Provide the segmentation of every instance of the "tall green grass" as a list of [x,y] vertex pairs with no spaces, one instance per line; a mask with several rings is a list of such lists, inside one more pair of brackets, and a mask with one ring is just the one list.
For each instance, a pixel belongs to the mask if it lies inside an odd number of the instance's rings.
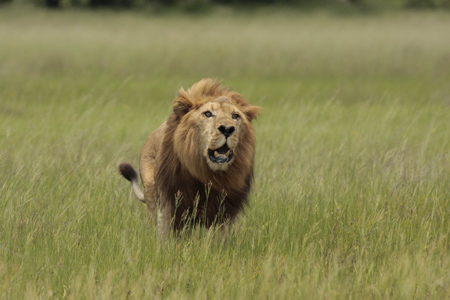
[[[387,299],[440,299],[450,297],[450,203],[450,96],[449,15],[444,13],[409,13],[359,17],[281,12],[249,16],[222,11],[208,17],[193,18],[175,14],[162,17],[123,13],[59,12],[5,8],[0,11],[0,299],[41,299],[58,298],[81,299],[205,299]],[[139,151],[149,133],[167,118],[176,90],[207,76],[219,78],[265,110],[254,124],[257,134],[256,178],[249,206],[233,228],[227,245],[221,247],[202,230],[196,230],[182,240],[161,244],[143,206],[133,198],[127,182],[118,176],[117,163],[126,160],[137,166]]]

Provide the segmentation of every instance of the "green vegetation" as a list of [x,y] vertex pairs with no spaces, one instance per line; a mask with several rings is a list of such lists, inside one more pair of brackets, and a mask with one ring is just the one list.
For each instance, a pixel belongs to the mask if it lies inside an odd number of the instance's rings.
[[[200,18],[171,14],[161,17],[106,12],[48,11],[4,8],[0,13],[0,299],[161,299],[445,299],[450,297],[450,84],[450,19],[447,13],[402,13],[371,16],[338,16],[319,12],[309,15],[280,10],[248,16],[224,9]],[[250,206],[234,227],[227,246],[219,246],[199,229],[179,242],[159,243],[156,229],[149,225],[145,207],[132,197],[128,183],[117,174],[117,163],[126,160],[137,166],[139,152],[148,134],[169,116],[171,102],[180,86],[188,87],[203,77],[220,78],[265,110],[254,125],[257,133],[257,154],[255,183]]]

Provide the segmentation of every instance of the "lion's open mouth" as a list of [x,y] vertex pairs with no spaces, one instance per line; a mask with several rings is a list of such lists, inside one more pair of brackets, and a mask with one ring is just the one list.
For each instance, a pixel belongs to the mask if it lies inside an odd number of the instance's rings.
[[214,150],[208,148],[208,152],[209,158],[213,163],[218,163],[220,164],[228,162],[232,159],[233,155],[233,151],[228,147],[226,143],[221,147]]

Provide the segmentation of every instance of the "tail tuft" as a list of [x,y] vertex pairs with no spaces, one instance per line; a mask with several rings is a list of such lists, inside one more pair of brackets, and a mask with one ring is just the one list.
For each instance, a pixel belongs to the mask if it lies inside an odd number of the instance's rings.
[[130,163],[121,163],[119,166],[119,171],[122,176],[126,179],[131,182],[134,180],[137,180],[138,178],[137,174],[135,170]]
[[145,199],[144,195],[139,188],[138,177],[137,173],[130,163],[121,163],[119,166],[119,171],[122,176],[126,179],[131,182],[133,190],[134,190],[135,194],[140,201],[144,203],[145,203]]

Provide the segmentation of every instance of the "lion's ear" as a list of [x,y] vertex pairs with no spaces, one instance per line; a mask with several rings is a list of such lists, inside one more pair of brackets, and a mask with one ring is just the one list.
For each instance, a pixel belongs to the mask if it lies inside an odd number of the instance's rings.
[[191,108],[193,107],[193,103],[190,100],[185,90],[181,88],[178,95],[175,99],[173,103],[173,112],[177,115],[181,117],[188,113]]
[[234,102],[245,115],[250,122],[254,119],[256,118],[257,114],[261,111],[261,107],[251,105],[243,96],[238,93],[232,93],[231,98],[232,98]]
[[248,105],[241,108],[241,109],[243,112],[247,117],[249,121],[251,121],[256,118],[258,114],[261,110],[261,108],[257,106]]

